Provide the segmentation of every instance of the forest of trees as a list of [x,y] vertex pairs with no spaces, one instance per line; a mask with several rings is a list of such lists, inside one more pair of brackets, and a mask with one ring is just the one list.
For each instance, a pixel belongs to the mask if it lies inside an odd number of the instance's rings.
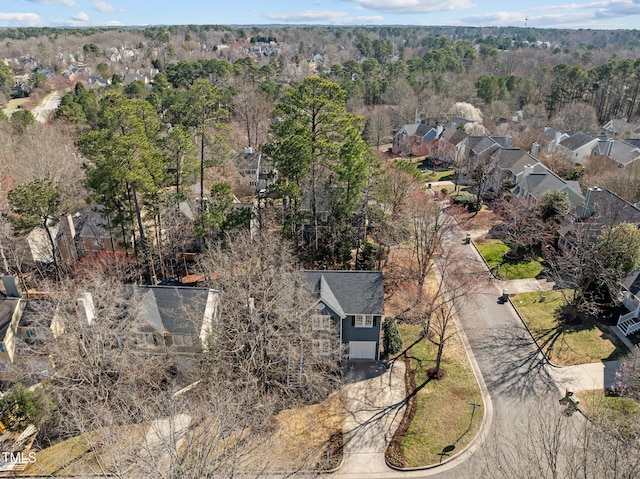
[[[299,285],[300,269],[384,269],[389,292],[402,283],[411,285],[398,293],[409,307],[400,321],[420,326],[423,338],[438,349],[431,375],[439,378],[444,351],[455,332],[452,326],[457,306],[482,285],[444,245],[454,229],[453,217],[441,209],[440,197],[424,190],[424,175],[408,158],[391,162],[386,149],[400,126],[418,119],[437,127],[456,115],[475,121],[471,127],[492,134],[517,112],[523,127],[509,130],[514,144],[529,150],[547,124],[574,131],[597,131],[607,120],[625,118],[630,133],[640,120],[640,31],[613,31],[448,27],[272,27],[174,26],[139,29],[0,29],[0,56],[0,104],[10,103],[16,82],[25,82],[31,97],[10,115],[0,114],[1,213],[0,248],[4,271],[19,276],[23,289],[59,291],[52,301],[43,304],[39,318],[49,321],[55,314],[69,333],[63,342],[47,338],[59,372],[43,389],[69,421],[51,420],[41,444],[77,434],[120,426],[135,415],[148,420],[162,415],[177,423],[187,414],[203,419],[220,448],[170,464],[170,475],[224,474],[251,455],[253,443],[227,440],[270,431],[269,418],[288,405],[303,405],[327,398],[338,382],[334,363],[318,361],[305,391],[290,392],[281,367],[291,342],[306,340],[296,321],[310,299]],[[134,312],[116,308],[124,284],[149,284],[196,274],[202,283],[225,292],[221,304],[228,322],[214,341],[229,363],[211,352],[185,379],[157,357],[125,355],[114,360],[101,345],[119,340],[120,321],[135,323]],[[54,232],[63,213],[78,214],[98,205],[112,236],[125,253],[88,256],[74,264],[62,257]],[[506,198],[493,204],[510,222],[503,232],[517,250],[555,242],[560,220],[570,212],[561,198],[551,195],[530,211]],[[557,255],[546,256],[560,276],[588,288],[605,285],[610,307],[621,275],[636,266],[640,248],[634,245],[634,258],[603,254],[638,238],[631,231],[612,227],[587,259],[609,267],[587,277],[579,275]],[[238,161],[245,151],[270,161],[278,176],[269,189],[256,191],[243,183]],[[80,287],[101,292],[96,301],[105,321],[91,330],[72,313]],[[629,201],[640,201],[640,172],[630,170],[607,177]],[[39,122],[30,111],[52,89],[61,93],[60,104],[47,122]],[[50,257],[40,262],[31,257],[24,237],[40,227],[45,233]],[[407,265],[386,271],[391,249],[402,244],[408,251]],[[172,400],[187,380],[206,386],[184,396],[184,402]],[[154,70],[153,79],[128,82],[125,76],[133,70]],[[562,176],[593,178],[595,168],[587,165],[579,174],[568,166]],[[97,88],[86,81],[90,75],[111,79],[109,86]],[[54,73],[53,77],[21,68],[26,61]],[[195,451],[203,450],[197,427],[188,436]],[[66,74],[71,63],[84,65],[82,74]],[[75,367],[73,353],[84,353],[82,367]],[[481,195],[469,195],[476,210],[481,207]],[[114,59],[110,54],[127,51],[128,61]],[[113,434],[101,433],[103,443],[117,442]],[[43,409],[54,408],[45,399],[35,397]],[[256,42],[270,44],[270,50],[255,50]],[[36,380],[27,374],[14,380],[28,383]],[[242,418],[245,410],[256,412],[252,418]],[[223,393],[210,394],[216,384]]]

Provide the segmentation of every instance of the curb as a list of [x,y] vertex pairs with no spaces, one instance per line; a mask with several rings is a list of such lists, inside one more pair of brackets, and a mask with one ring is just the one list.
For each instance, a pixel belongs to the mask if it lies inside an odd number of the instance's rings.
[[538,341],[535,337],[523,318],[515,305],[509,295],[508,301],[511,306],[529,334],[533,340],[537,347],[540,353],[542,354],[544,363],[542,364],[548,364],[556,368],[562,368],[562,366],[557,365],[550,360],[548,356],[543,350]]
[[483,256],[478,249],[474,241],[472,240],[471,239],[470,244],[474,246],[473,247],[478,255],[482,260],[486,267],[489,273],[494,279],[501,280],[499,276],[495,274],[493,270],[487,262]]
[[409,472],[437,470],[444,465],[457,466],[451,463],[457,462],[462,459],[466,460],[466,456],[472,454],[484,443],[493,420],[493,405],[485,382],[465,333],[459,326],[456,313],[454,321],[460,337],[476,381],[480,389],[484,411],[480,425],[474,437],[464,448],[454,455],[439,463],[411,468],[399,468],[388,463],[385,456],[385,463],[392,470],[400,472]]
[[[477,432],[468,444],[461,450],[454,455],[436,464],[432,464],[413,468],[399,468],[388,463],[385,453],[385,463],[391,469],[400,472],[409,472],[416,471],[437,470],[441,467],[447,465],[455,467],[459,461],[467,459],[466,456],[474,453],[484,442],[488,434],[488,431],[493,421],[494,414],[492,401],[485,382],[465,332],[460,326],[457,311],[454,316],[454,323],[466,354],[470,365],[479,388],[483,404],[484,411],[480,425]],[[474,245],[475,250],[479,254],[477,250]],[[484,258],[480,255],[485,263]]]

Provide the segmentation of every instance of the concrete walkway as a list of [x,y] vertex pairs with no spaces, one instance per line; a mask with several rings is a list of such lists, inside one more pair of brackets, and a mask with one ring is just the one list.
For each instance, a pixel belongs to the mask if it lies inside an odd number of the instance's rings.
[[573,366],[555,367],[548,368],[551,376],[561,389],[563,388],[573,392],[585,390],[602,389],[610,388],[615,383],[615,373],[620,364],[620,361],[606,361],[602,362],[582,364]]
[[551,291],[555,285],[554,281],[540,280],[533,278],[528,279],[508,280],[502,280],[498,282],[501,288],[507,290],[511,293],[540,292],[545,291]]
[[374,477],[375,473],[388,473],[389,469],[385,464],[384,454],[404,414],[405,382],[405,364],[401,361],[396,361],[385,373],[372,378],[354,382],[346,386],[345,398],[347,410],[347,414],[344,426],[345,436],[345,445],[343,462],[337,473],[331,475],[336,478],[345,478]]
[[128,471],[128,476],[133,478],[164,477],[169,474],[175,461],[177,461],[178,452],[191,421],[191,415],[179,414],[173,417],[154,420],[150,426],[144,442],[139,451],[135,469]]

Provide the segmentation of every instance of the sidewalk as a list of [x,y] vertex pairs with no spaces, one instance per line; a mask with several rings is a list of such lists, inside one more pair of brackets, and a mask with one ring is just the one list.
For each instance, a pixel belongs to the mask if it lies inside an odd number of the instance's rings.
[[501,280],[499,283],[502,289],[508,290],[511,293],[516,293],[536,292],[549,291],[553,290],[555,283],[551,281],[544,280],[540,280],[533,278],[528,279],[508,280]]
[[563,393],[565,389],[574,392],[585,390],[602,389],[610,388],[615,383],[615,373],[620,364],[620,361],[605,361],[602,362],[582,364],[573,366],[555,367],[548,368],[549,373]]

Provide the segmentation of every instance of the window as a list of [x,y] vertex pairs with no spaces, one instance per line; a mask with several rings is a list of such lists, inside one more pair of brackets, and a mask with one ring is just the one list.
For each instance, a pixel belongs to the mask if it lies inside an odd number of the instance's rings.
[[4,344],[2,343],[0,343],[0,353],[5,352]]
[[172,342],[174,346],[179,347],[192,347],[193,345],[193,339],[191,336],[185,335],[172,335]]
[[9,370],[9,366],[8,364],[4,362],[0,362],[0,371],[5,371]]
[[144,348],[155,347],[156,345],[155,339],[153,333],[147,332],[140,332],[135,335],[136,346]]
[[373,315],[355,315],[354,326],[357,328],[372,328],[374,324],[374,319]]
[[314,356],[330,356],[330,340],[326,339],[313,340],[312,348]]
[[312,318],[312,330],[317,331],[326,331],[330,330],[331,322],[331,316],[327,315],[313,315]]

